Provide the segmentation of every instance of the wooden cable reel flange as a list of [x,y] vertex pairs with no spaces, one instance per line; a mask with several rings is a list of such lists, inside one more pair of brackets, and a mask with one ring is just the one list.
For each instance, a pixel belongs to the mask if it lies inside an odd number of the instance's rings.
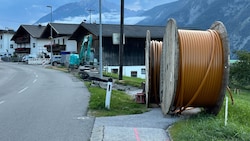
[[223,105],[223,102],[225,95],[229,80],[229,70],[230,52],[230,47],[228,38],[227,31],[223,23],[219,21],[215,21],[211,26],[210,29],[213,30],[217,31],[219,33],[221,41],[222,41],[222,45],[224,52],[223,52],[224,57],[224,61],[223,65],[224,67],[223,74],[224,74],[221,82],[222,84],[221,90],[219,95],[217,103],[213,107],[207,108],[206,107],[207,112],[213,114],[217,115],[218,114],[220,110],[222,105]]
[[149,69],[149,59],[150,43],[151,39],[150,32],[150,31],[147,31],[146,36],[146,40],[145,55],[145,64],[146,70],[145,87],[146,103],[147,108],[149,105],[149,90],[150,92],[149,87],[150,80],[149,76],[150,76],[149,72],[150,74]]
[[[167,25],[163,41],[163,46],[161,58],[160,81],[160,95],[162,96],[161,101],[161,106],[163,114],[170,114],[175,112],[175,110],[179,108],[180,110],[184,107],[177,107],[175,104],[175,100],[179,95],[176,94],[178,85],[180,84],[179,75],[180,64],[181,60],[179,59],[183,56],[180,56],[180,44],[178,30],[174,19],[169,19]],[[210,29],[216,31],[219,35],[220,39],[223,49],[223,62],[221,67],[223,67],[223,71],[220,88],[220,93],[216,94],[217,98],[216,103],[208,106],[204,106],[200,105],[200,107],[204,107],[207,113],[211,113],[217,115],[223,103],[224,98],[226,89],[228,82],[229,66],[228,61],[229,63],[229,47],[226,28],[224,27],[223,23],[219,22],[215,22]]]
[[161,106],[163,114],[168,114],[173,105],[173,103],[175,96],[178,79],[179,56],[178,37],[176,22],[175,20],[171,19],[168,22],[165,32],[163,40],[163,46],[161,62],[161,70],[160,74],[161,78],[160,92],[162,96]]
[[146,43],[145,54],[146,77],[145,90],[146,98],[146,103],[147,107],[154,106],[159,106],[160,102],[159,90],[160,80],[160,62],[162,50],[162,41],[151,40],[150,35],[150,31],[147,31]]

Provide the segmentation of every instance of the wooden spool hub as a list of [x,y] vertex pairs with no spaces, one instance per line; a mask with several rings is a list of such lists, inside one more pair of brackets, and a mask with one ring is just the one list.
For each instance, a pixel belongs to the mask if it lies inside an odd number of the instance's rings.
[[[169,19],[166,28],[165,34],[164,34],[162,54],[161,59],[160,82],[161,82],[160,87],[160,96],[162,96],[161,101],[162,112],[165,114],[171,114],[174,109],[176,109],[174,103],[176,96],[178,81],[180,57],[179,50],[180,49],[179,44],[178,30],[174,19]],[[223,74],[221,83],[222,83],[221,87],[220,92],[218,95],[216,104],[212,106],[208,107],[204,106],[206,112],[217,115],[221,108],[225,95],[226,88],[228,83],[229,67],[229,47],[227,33],[226,29],[222,22],[218,22],[213,23],[210,29],[218,32],[221,40],[222,42],[224,57],[224,62],[223,66],[224,66]]]

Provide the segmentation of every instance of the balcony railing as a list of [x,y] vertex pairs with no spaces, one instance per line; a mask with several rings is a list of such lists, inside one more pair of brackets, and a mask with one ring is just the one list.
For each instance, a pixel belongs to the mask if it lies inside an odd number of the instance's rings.
[[[66,45],[53,44],[52,47],[52,51],[55,52],[59,52],[67,50],[66,49]],[[51,52],[51,46],[49,45],[44,45],[44,47],[46,47],[48,52]]]

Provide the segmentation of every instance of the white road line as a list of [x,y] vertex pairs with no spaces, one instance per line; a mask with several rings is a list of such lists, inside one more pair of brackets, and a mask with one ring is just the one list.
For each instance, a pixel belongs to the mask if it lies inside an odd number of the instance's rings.
[[24,88],[17,93],[19,94],[23,92],[29,88],[27,87]]
[[90,119],[88,118],[90,117],[78,117],[75,119],[80,120]]
[[0,101],[0,105],[6,102],[4,101]]
[[34,83],[38,80],[36,79],[32,82]]
[[37,79],[38,76],[35,71],[34,73],[34,74]]

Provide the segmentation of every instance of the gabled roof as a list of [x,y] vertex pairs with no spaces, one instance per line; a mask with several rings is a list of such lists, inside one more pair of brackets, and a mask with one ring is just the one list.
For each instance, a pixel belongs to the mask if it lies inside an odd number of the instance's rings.
[[[165,31],[165,27],[161,26],[154,26],[136,25],[124,25],[124,33],[126,37],[141,38],[145,38],[147,30],[150,30],[151,37],[154,38],[163,38],[164,33]],[[81,23],[81,24],[78,28],[72,35],[70,38],[71,39],[77,39],[77,38],[81,32],[85,29],[85,31],[88,31],[93,34],[97,36],[99,36],[99,29],[100,25],[98,24],[93,24]],[[102,27],[102,36],[107,37],[112,37],[113,33],[120,33],[120,25],[110,24],[103,24]],[[83,30],[81,31],[76,31],[78,30]],[[81,26],[83,27],[80,27]]]
[[50,35],[50,30],[51,26],[53,30],[53,37],[68,36],[72,35],[73,32],[78,28],[79,24],[73,24],[57,23],[49,23],[46,27],[43,33],[42,32],[41,38],[48,38]]
[[18,29],[14,35],[11,40],[14,40],[18,37],[28,34],[34,38],[40,38],[41,35],[45,28],[45,26],[39,25],[21,25]]
[[45,26],[37,25],[24,25],[22,26],[32,37],[36,38],[40,38],[40,37],[42,33],[45,28]]
[[79,25],[80,24],[72,24],[58,23],[51,23],[51,24],[53,28],[53,30],[55,30],[57,34],[71,35],[77,28]]

